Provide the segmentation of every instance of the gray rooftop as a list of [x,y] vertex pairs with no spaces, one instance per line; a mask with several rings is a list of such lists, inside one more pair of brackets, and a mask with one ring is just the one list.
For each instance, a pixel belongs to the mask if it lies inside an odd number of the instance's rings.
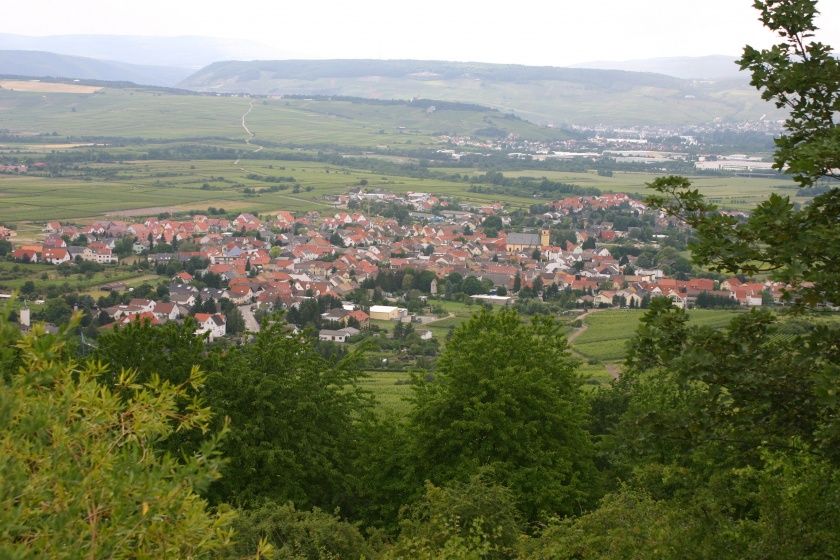
[[540,239],[537,234],[521,233],[509,233],[506,238],[507,244],[516,245],[525,245],[540,246]]

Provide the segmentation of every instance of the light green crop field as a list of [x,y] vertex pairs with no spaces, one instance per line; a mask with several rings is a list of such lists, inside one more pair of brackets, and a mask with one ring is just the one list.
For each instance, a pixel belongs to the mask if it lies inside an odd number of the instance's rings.
[[410,374],[405,372],[370,371],[360,382],[361,387],[371,392],[374,396],[378,405],[383,409],[403,415],[409,411],[411,404],[406,399],[411,395]]
[[[611,309],[593,313],[584,319],[588,327],[572,344],[573,348],[586,358],[606,362],[613,362],[623,360],[626,352],[626,344],[633,336],[644,310],[615,310]],[[688,310],[691,324],[709,326],[715,328],[724,327],[739,312],[724,310]]]

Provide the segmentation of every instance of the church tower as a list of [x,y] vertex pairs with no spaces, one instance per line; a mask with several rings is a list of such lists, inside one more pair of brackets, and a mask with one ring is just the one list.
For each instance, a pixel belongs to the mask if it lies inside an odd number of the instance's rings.
[[543,228],[540,232],[540,244],[541,248],[549,247],[550,243],[550,228]]

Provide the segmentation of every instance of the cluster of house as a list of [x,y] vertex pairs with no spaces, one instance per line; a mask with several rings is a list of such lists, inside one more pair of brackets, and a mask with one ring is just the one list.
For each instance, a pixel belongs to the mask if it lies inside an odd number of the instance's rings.
[[[132,237],[137,253],[145,253],[152,264],[185,263],[196,257],[209,263],[195,275],[215,274],[221,289],[205,288],[203,292],[191,287],[192,275],[181,273],[167,303],[136,302],[104,311],[118,324],[138,315],[158,322],[182,318],[198,297],[266,308],[295,306],[309,298],[327,295],[342,299],[383,270],[431,271],[437,280],[431,283],[431,294],[438,293],[443,278],[454,273],[490,281],[494,286],[507,288],[556,285],[560,288],[580,292],[581,304],[639,306],[645,297],[665,296],[681,307],[691,306],[701,292],[732,299],[745,306],[759,305],[769,295],[779,302],[784,286],[776,283],[742,283],[734,278],[718,284],[708,279],[677,280],[666,276],[662,270],[639,267],[633,255],[619,261],[610,252],[609,243],[626,234],[604,223],[578,230],[575,241],[567,241],[561,246],[552,245],[549,228],[523,233],[500,233],[494,238],[481,231],[482,220],[495,213],[508,222],[500,203],[436,213],[437,220],[400,224],[397,220],[339,208],[323,216],[312,212],[297,216],[284,210],[260,217],[245,213],[231,219],[195,215],[181,220],[151,218],[141,222],[101,221],[79,227],[53,222],[46,225],[44,242],[16,247],[11,255],[20,260],[58,264],[79,258],[104,263],[117,261],[112,249],[121,239]],[[570,214],[592,209],[622,206],[635,213],[646,212],[643,204],[623,194],[607,194],[595,197],[569,197],[552,202],[550,214]],[[423,193],[412,193],[399,197],[390,193],[372,193],[383,200],[400,200],[419,209],[440,205],[439,198]],[[374,309],[355,318],[363,329],[367,319],[402,320],[400,308]],[[224,317],[201,315],[201,328],[213,337],[224,335]],[[83,235],[89,240],[86,246],[73,246],[72,241]],[[349,328],[344,317],[328,319]],[[189,251],[177,249],[179,244],[189,242]],[[341,197],[368,197],[365,192]],[[166,243],[166,252],[155,250]]]
[[58,265],[79,260],[107,264],[116,263],[120,260],[113,251],[113,246],[105,242],[95,241],[83,246],[68,245],[66,241],[60,237],[53,236],[48,238],[41,243],[24,244],[14,249],[11,254],[12,258],[19,261],[29,263],[41,263]]
[[180,321],[192,315],[197,324],[196,334],[207,334],[209,341],[226,335],[227,323],[225,315],[221,313],[192,312],[197,301],[209,301],[212,297],[216,302],[225,297],[225,290],[201,289],[183,283],[185,276],[179,276],[170,283],[168,301],[158,301],[151,299],[133,298],[128,303],[102,308],[99,313],[108,316],[111,322],[105,324],[102,328],[107,329],[125,325],[138,320],[147,321],[154,325],[162,324],[173,321]]

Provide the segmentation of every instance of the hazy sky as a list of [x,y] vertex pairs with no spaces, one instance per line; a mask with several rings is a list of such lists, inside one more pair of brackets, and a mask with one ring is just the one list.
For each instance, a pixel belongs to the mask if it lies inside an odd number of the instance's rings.
[[[418,58],[551,65],[561,65],[600,60],[618,60],[664,56],[694,56],[708,54],[738,54],[744,44],[765,45],[772,37],[757,21],[751,0],[505,0],[428,0],[407,2],[399,0],[256,0],[242,2],[209,0],[27,0],[5,4],[0,22],[0,32],[29,35],[82,34],[195,35],[248,39],[270,46],[265,57],[365,58]],[[820,0],[822,40],[840,50],[840,0]]]

